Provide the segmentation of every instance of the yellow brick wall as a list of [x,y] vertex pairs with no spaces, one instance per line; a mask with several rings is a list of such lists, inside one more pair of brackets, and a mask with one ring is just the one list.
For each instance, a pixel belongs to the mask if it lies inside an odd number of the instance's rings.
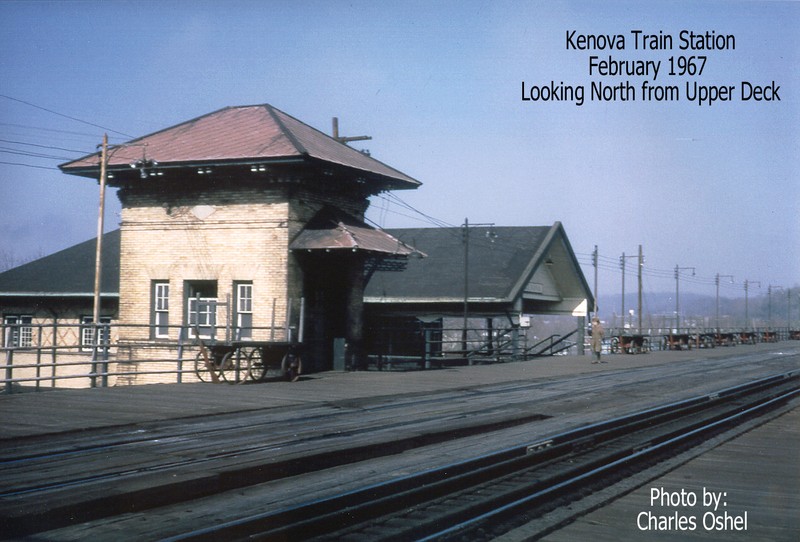
[[[122,194],[119,329],[121,366],[133,371],[174,359],[174,345],[185,322],[186,306],[185,281],[208,280],[217,281],[217,300],[221,303],[234,299],[234,282],[253,281],[253,328],[268,328],[274,323],[276,329],[253,330],[253,340],[287,340],[285,330],[288,306],[291,302],[291,325],[297,326],[303,286],[302,268],[288,250],[289,243],[324,205],[329,204],[361,217],[369,203],[365,196],[290,184],[275,184],[268,187],[244,187],[188,192],[181,195],[127,192]],[[151,323],[153,281],[169,281],[169,340],[153,340],[146,325]],[[139,375],[119,379],[119,383],[175,382],[175,375]],[[228,309],[221,306],[217,312],[217,339],[224,339]],[[193,381],[193,375],[187,375],[183,381]],[[165,352],[158,351],[159,342],[165,347]]]
[[[285,189],[251,189],[187,195],[166,205],[158,196],[127,195],[123,206],[122,219],[120,287],[120,324],[150,324],[153,281],[170,281],[169,322],[171,326],[184,324],[185,304],[184,284],[188,280],[217,280],[217,296],[221,303],[234,296],[233,281],[253,281],[253,298],[254,328],[271,325],[273,298],[276,306],[275,324],[282,329],[286,312],[287,288],[288,201]],[[147,328],[123,329],[120,337],[126,341],[150,339]],[[220,306],[216,317],[220,332],[224,332],[226,309]],[[177,340],[178,329],[172,329],[170,339]]]

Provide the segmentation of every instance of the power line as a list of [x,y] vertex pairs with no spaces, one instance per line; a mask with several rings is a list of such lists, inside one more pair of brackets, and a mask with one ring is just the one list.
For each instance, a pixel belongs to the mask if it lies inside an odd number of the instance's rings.
[[27,101],[12,97],[4,94],[0,94],[0,97],[27,105],[71,120],[98,128],[130,138],[134,138],[134,136],[115,130],[65,114],[40,106]]
[[31,143],[13,140],[4,139],[0,138],[0,142],[29,146],[32,146],[40,148],[45,148],[53,150],[61,150],[69,152],[73,152],[81,154],[88,154],[86,150],[82,150],[70,149],[61,147]]
[[38,153],[23,151],[17,149],[13,149],[5,147],[0,147],[0,153],[12,154],[17,155],[48,159],[59,160],[69,160],[70,158],[59,156],[49,155],[41,153]]
[[427,214],[421,211],[409,204],[393,193],[389,192],[387,195],[390,203],[394,202],[399,205],[418,214],[423,217],[432,224],[444,228],[452,228],[458,226],[451,224]]
[[58,129],[15,123],[0,122],[0,126],[6,126],[26,129],[60,133],[72,135],[75,135],[97,139],[97,133],[79,132],[68,130]]
[[27,167],[33,168],[53,170],[58,170],[58,168],[50,166],[42,166],[22,163],[2,161],[0,161],[0,164],[7,165],[11,165]]

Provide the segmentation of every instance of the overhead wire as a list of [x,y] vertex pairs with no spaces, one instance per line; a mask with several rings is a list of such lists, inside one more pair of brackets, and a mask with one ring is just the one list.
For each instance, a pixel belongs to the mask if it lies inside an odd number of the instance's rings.
[[5,147],[0,146],[0,152],[3,153],[10,154],[40,158],[56,160],[70,160],[71,158],[60,156],[51,155],[40,153],[31,152]]
[[73,135],[77,135],[95,138],[97,134],[86,132],[76,132],[76,131],[60,129],[43,127],[30,125],[17,123],[0,122],[0,126],[7,126],[11,127],[35,130],[68,134]]
[[[386,192],[376,196],[384,202],[380,215],[381,222],[385,219],[386,214],[390,213],[445,229],[452,230],[463,227],[446,222],[416,208],[392,192]],[[47,108],[31,102],[0,93],[0,97],[26,105],[77,122],[130,138],[135,138],[132,135]],[[0,152],[49,160],[73,160],[79,157],[68,157],[38,153],[7,147],[0,147]],[[94,137],[94,134],[13,123],[0,123],[0,125],[87,137]],[[1,142],[53,150],[60,150],[77,153],[81,156],[91,154],[84,151],[51,145],[46,145],[2,138]],[[621,273],[620,263],[618,259],[598,254],[596,266],[601,270]],[[664,279],[674,278],[675,270],[654,268],[648,266],[642,269],[643,275]],[[682,273],[679,277],[683,282],[700,285],[716,285],[717,277],[690,276]],[[19,162],[0,161],[0,164],[43,169],[57,170],[59,168]],[[581,266],[595,267],[591,254],[575,253]],[[719,287],[725,289],[732,289],[741,287],[725,282],[720,282]],[[396,206],[413,213],[413,215],[390,208]],[[139,157],[118,155],[119,158],[135,160]],[[461,235],[460,231],[452,235]],[[626,270],[629,262],[625,261]],[[586,261],[587,255],[591,260]]]
[[0,161],[0,164],[6,165],[21,166],[40,169],[57,170],[59,169],[57,167],[49,166],[42,166],[30,164],[20,163],[16,162]]
[[47,108],[33,103],[3,94],[0,94],[0,97],[27,105],[31,107],[51,113],[74,121],[98,128],[130,138],[134,138],[134,136],[94,123]]
[[61,150],[69,152],[82,153],[89,154],[84,150],[70,149],[66,148],[48,145],[44,145],[32,143],[29,143],[21,141],[11,140],[0,138],[0,142],[15,144],[20,145],[31,146],[39,148],[45,148],[53,150]]
[[[73,161],[83,156],[92,155],[95,149],[83,150],[68,147],[61,144],[49,144],[41,139],[57,139],[58,143],[67,140],[84,142],[89,138],[96,141],[97,135],[92,133],[58,128],[38,126],[20,123],[0,122],[0,127],[12,128],[11,130],[3,129],[3,134],[7,137],[0,138],[0,142],[8,144],[0,148],[0,153],[26,157],[37,160]],[[35,103],[4,94],[0,94],[0,98],[23,104],[75,122],[101,129],[129,139],[134,137],[129,134],[39,105]],[[57,167],[27,162],[0,160],[0,164],[20,167],[51,170],[58,170]],[[75,153],[71,156],[67,156],[53,153],[35,152],[32,148]],[[9,133],[18,136],[16,139],[8,138]],[[35,137],[38,141],[34,143],[29,140]],[[96,144],[91,146],[96,149]],[[131,160],[137,160],[131,156]],[[122,139],[116,137],[112,139]]]

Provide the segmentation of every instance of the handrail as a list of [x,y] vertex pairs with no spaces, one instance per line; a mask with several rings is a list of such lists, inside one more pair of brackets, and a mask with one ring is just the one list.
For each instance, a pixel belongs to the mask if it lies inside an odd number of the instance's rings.
[[[525,350],[527,356],[537,357],[545,355],[553,355],[566,349],[572,346],[574,343],[570,344],[565,347],[554,351],[554,347],[564,342],[579,331],[579,327],[563,336],[554,334]],[[532,354],[530,352],[534,350],[535,348],[548,341],[549,339],[550,343],[548,347],[544,348],[537,352]],[[553,341],[554,337],[559,337],[557,340]],[[550,354],[545,354],[549,350]]]

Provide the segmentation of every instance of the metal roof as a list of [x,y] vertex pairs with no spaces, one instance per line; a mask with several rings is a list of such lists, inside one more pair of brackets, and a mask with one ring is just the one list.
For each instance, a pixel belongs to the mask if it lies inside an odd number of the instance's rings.
[[299,251],[362,251],[400,257],[406,257],[412,254],[421,254],[412,247],[383,231],[372,227],[348,214],[327,206],[314,217],[290,244],[290,250]]
[[[319,163],[342,167],[356,175],[361,175],[370,180],[388,182],[393,189],[416,188],[421,182],[345,144],[268,104],[227,107],[112,148],[108,153],[109,172],[130,170],[137,161],[153,162],[156,169],[218,165],[247,165],[294,162]],[[99,176],[100,152],[58,166],[66,173],[95,178]]]

